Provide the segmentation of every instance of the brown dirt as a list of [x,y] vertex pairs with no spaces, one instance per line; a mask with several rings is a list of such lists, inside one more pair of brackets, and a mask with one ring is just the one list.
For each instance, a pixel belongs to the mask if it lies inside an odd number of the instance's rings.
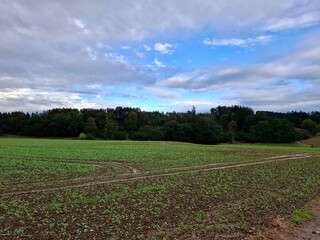
[[149,172],[141,173],[145,175],[138,175],[138,170],[125,164],[116,163],[126,167],[132,172],[128,174],[121,174],[119,178],[114,179],[104,180],[91,179],[87,181],[80,183],[72,184],[68,181],[66,181],[64,186],[51,187],[45,188],[20,191],[7,192],[3,193],[0,192],[0,196],[7,196],[25,194],[40,192],[53,191],[67,189],[86,187],[90,186],[97,185],[122,182],[157,177],[169,176],[181,174],[185,174],[199,172],[203,172],[217,170],[225,169],[242,167],[258,165],[263,164],[280,161],[286,161],[312,157],[308,154],[296,154],[292,155],[286,155],[278,156],[270,158],[265,158],[267,159],[254,162],[244,163],[232,164],[225,166],[196,169],[197,170],[179,170],[167,173],[164,172],[156,174],[148,173]]
[[320,240],[320,199],[311,202],[309,205],[313,215],[313,219],[298,225],[294,225],[289,223],[280,217],[276,219],[270,224],[271,226],[265,230],[262,234],[255,236],[250,236],[245,239],[248,240]]

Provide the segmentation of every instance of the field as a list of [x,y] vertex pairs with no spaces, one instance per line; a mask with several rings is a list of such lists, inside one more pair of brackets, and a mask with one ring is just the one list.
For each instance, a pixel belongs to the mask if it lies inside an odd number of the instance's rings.
[[320,147],[320,136],[318,136],[302,141],[301,142],[301,143],[307,145],[305,146],[316,147]]
[[220,145],[214,146],[169,142],[96,141],[0,138],[0,239],[240,239],[251,234],[258,234],[277,216],[290,217],[293,211],[300,208],[306,203],[320,195],[320,148],[280,146],[246,145]]

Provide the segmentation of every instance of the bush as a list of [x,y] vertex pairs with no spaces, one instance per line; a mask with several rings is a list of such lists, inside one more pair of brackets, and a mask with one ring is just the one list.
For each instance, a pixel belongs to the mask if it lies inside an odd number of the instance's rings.
[[147,125],[145,126],[144,126],[139,130],[131,133],[130,135],[130,139],[135,140],[146,140],[159,141],[164,139],[164,134],[161,127],[154,127]]
[[317,131],[317,126],[316,122],[313,121],[309,118],[308,118],[304,120],[301,125],[301,128],[309,131],[313,136],[316,135]]
[[79,138],[80,140],[84,140],[88,137],[87,136],[86,134],[82,132],[83,133],[80,133]]
[[254,133],[255,132],[249,132],[249,133],[242,131],[240,132],[235,135],[235,139],[236,141],[240,141],[240,142],[242,141],[252,143],[256,142],[256,137]]
[[95,138],[95,136],[91,133],[89,133],[86,135],[86,139],[89,140],[94,140]]
[[115,132],[114,139],[117,140],[127,140],[128,138],[128,134],[124,131],[120,131],[122,130]]

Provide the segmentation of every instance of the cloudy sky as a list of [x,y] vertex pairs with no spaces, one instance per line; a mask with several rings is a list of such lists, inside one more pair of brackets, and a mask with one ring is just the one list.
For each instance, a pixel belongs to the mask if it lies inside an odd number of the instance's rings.
[[138,107],[148,111],[186,111],[195,106],[198,112],[203,112],[219,105],[241,105],[251,107],[255,110],[266,110],[281,111],[302,110],[307,111],[320,110],[320,0],[314,0],[170,0],[89,0],[35,0],[31,1],[19,0],[0,0],[0,112],[9,111],[39,111],[57,107],[92,108],[102,108],[124,106]]

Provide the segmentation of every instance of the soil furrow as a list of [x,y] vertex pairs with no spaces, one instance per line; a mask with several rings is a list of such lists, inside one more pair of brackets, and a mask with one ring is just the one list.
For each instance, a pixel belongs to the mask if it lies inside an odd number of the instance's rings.
[[168,173],[148,174],[148,172],[144,173],[148,175],[136,176],[133,175],[137,174],[137,170],[131,167],[132,173],[127,175],[121,175],[125,178],[100,181],[90,181],[85,183],[70,185],[59,187],[46,188],[42,189],[22,191],[17,191],[5,193],[0,194],[0,196],[8,196],[24,194],[35,193],[40,192],[53,191],[69,189],[77,188],[86,187],[97,185],[113,183],[123,182],[142,179],[158,177],[171,176],[175,175],[192,173],[199,172],[204,172],[208,171],[221,170],[225,169],[243,167],[257,165],[275,162],[282,161],[286,161],[299,159],[308,158],[312,157],[314,155],[304,154],[294,154],[296,155],[279,156],[271,158],[267,158],[267,160],[263,161],[258,161],[247,163],[243,163],[224,166],[198,169],[194,170],[188,170],[172,172]]

